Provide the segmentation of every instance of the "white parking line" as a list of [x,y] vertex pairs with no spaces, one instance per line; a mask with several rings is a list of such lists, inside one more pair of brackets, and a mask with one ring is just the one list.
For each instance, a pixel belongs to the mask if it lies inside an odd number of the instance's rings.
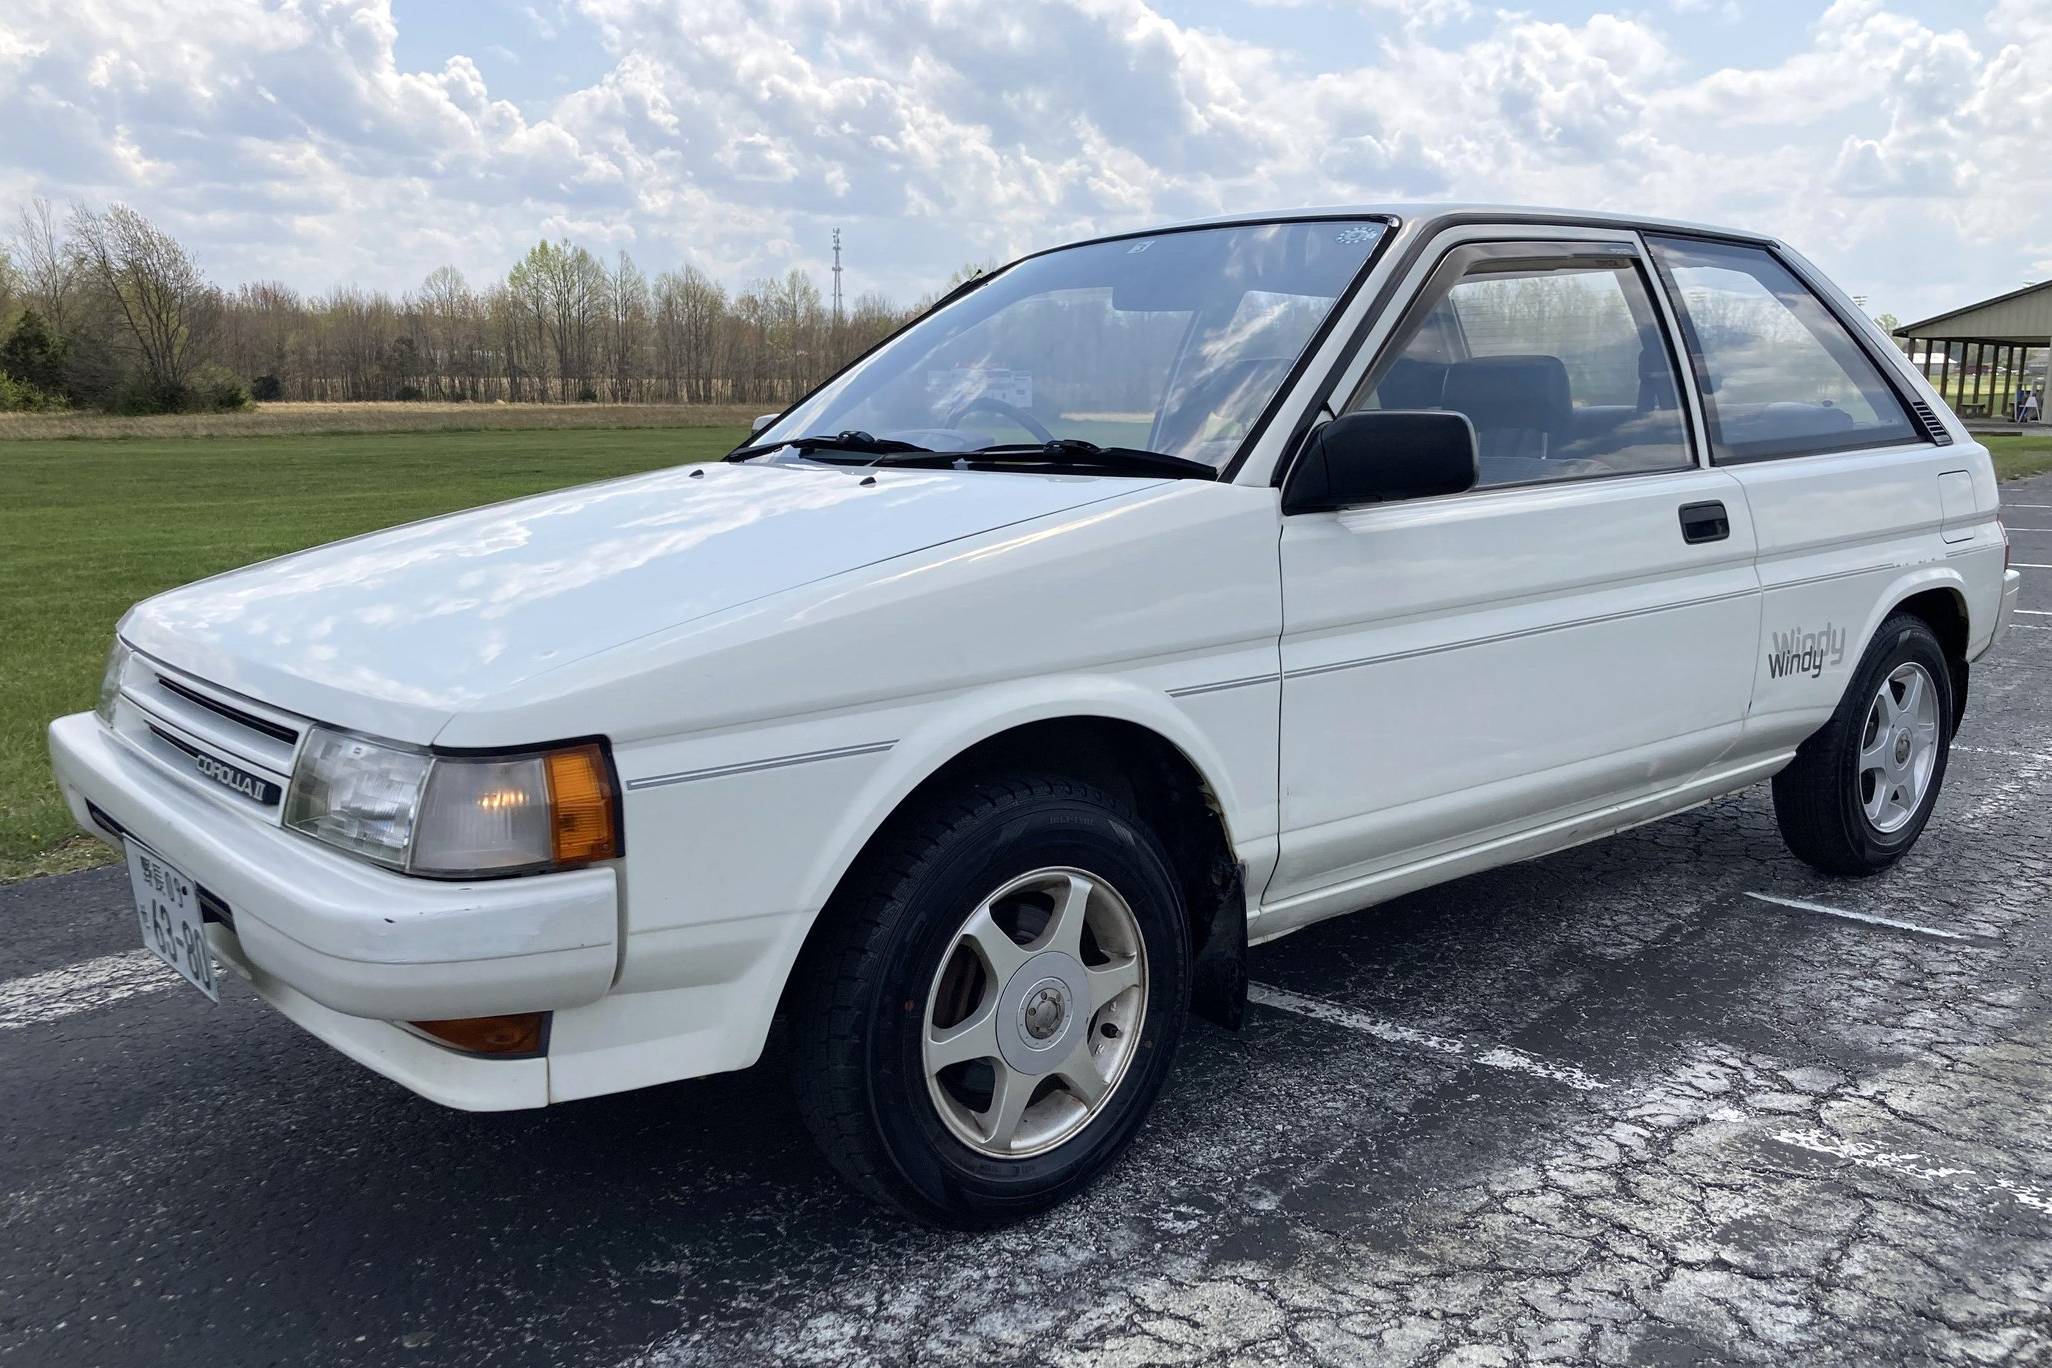
[[2001,748],[1954,744],[1950,749],[1953,753],[1962,753],[1992,755],[2022,759],[2044,764],[2052,764],[2052,754]]
[[2052,505],[2028,503],[2004,503],[2001,507],[2008,508],[2052,509]]
[[1886,1151],[1868,1143],[1843,1139],[1813,1130],[1782,1130],[1771,1137],[1782,1144],[1846,1162],[1857,1167],[1885,1172],[1986,1197],[1999,1195],[2042,1214],[2052,1215],[2052,1193],[2037,1185],[2000,1177],[1981,1178],[1975,1169],[1928,1163],[1922,1153]]
[[2025,568],[2052,569],[2052,564],[2044,563],[2018,562],[2011,561],[2010,568]]
[[2012,623],[2011,626],[2020,630],[2031,630],[2052,631],[2052,625]]
[[2013,611],[2019,615],[2040,616],[2045,616],[2052,617],[2052,611],[2042,610],[2029,610],[2020,608]]
[[1250,983],[1248,993],[1250,1001],[1367,1034],[1389,1043],[1409,1046],[1491,1067],[1537,1076],[1583,1092],[1609,1088],[1610,1084],[1576,1067],[1546,1060],[1508,1046],[1469,1041],[1435,1034],[1368,1015],[1351,1008],[1260,983]]
[[50,1022],[136,996],[165,990],[180,982],[175,972],[148,950],[136,950],[75,963],[0,983],[0,1032]]
[[1871,914],[1835,908],[1803,900],[1786,898],[1748,891],[1745,896],[1767,903],[1789,908],[1823,914],[1864,923],[1941,938],[1957,940],[1975,939],[1961,933],[1920,925]]

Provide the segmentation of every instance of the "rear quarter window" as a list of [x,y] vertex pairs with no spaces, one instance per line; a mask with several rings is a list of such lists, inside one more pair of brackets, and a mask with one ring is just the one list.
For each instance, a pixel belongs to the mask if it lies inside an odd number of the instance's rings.
[[1837,451],[1924,440],[1890,385],[1857,342],[1818,297],[1765,248],[1658,237],[1647,239],[1670,284],[1698,370],[1714,460],[1727,463]]

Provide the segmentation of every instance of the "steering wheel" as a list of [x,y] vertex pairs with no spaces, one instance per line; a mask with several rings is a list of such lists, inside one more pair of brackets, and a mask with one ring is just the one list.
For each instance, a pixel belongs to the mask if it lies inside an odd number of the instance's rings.
[[1050,442],[1055,440],[1054,434],[1035,418],[1029,411],[985,393],[970,398],[951,413],[946,420],[946,427],[959,427],[963,418],[978,410],[986,410],[1008,419],[1028,431],[1039,441]]

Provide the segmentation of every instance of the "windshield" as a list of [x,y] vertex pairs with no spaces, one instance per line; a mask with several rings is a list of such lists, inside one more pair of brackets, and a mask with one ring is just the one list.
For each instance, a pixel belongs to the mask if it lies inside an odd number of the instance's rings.
[[1298,357],[1387,229],[1380,221],[1302,221],[1177,231],[1061,249],[1024,260],[940,307],[805,400],[751,443],[755,447],[812,435],[857,432],[940,451],[972,451],[993,445],[1072,440],[1176,455],[1221,467],[1231,459]]

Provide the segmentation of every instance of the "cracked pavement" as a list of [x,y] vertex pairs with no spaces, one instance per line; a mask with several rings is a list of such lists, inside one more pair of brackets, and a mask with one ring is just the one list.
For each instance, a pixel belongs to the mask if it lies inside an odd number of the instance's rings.
[[[996,1235],[938,1234],[901,1225],[843,1191],[800,1133],[777,1048],[752,1071],[538,1112],[476,1117],[437,1109],[331,1053],[230,982],[219,1010],[191,991],[104,991],[87,1010],[0,1024],[0,1364],[732,1364],[736,1363],[1345,1364],[2052,1362],[2052,617],[2028,617],[1980,668],[1937,814],[1911,856],[1880,879],[1838,882],[1809,872],[1781,848],[1764,786],[1579,850],[1459,881],[1255,950],[1251,975],[1266,990],[1238,1035],[1194,1024],[1162,1102],[1130,1155],[1080,1201]],[[110,869],[0,889],[0,1011],[9,984],[134,949],[122,870]],[[2005,486],[2012,526],[2052,528],[2052,477]],[[2052,614],[2052,571],[2025,570],[2024,607]],[[2052,563],[2051,532],[2015,534],[2017,560]],[[1751,893],[1903,924],[1852,920]]]

